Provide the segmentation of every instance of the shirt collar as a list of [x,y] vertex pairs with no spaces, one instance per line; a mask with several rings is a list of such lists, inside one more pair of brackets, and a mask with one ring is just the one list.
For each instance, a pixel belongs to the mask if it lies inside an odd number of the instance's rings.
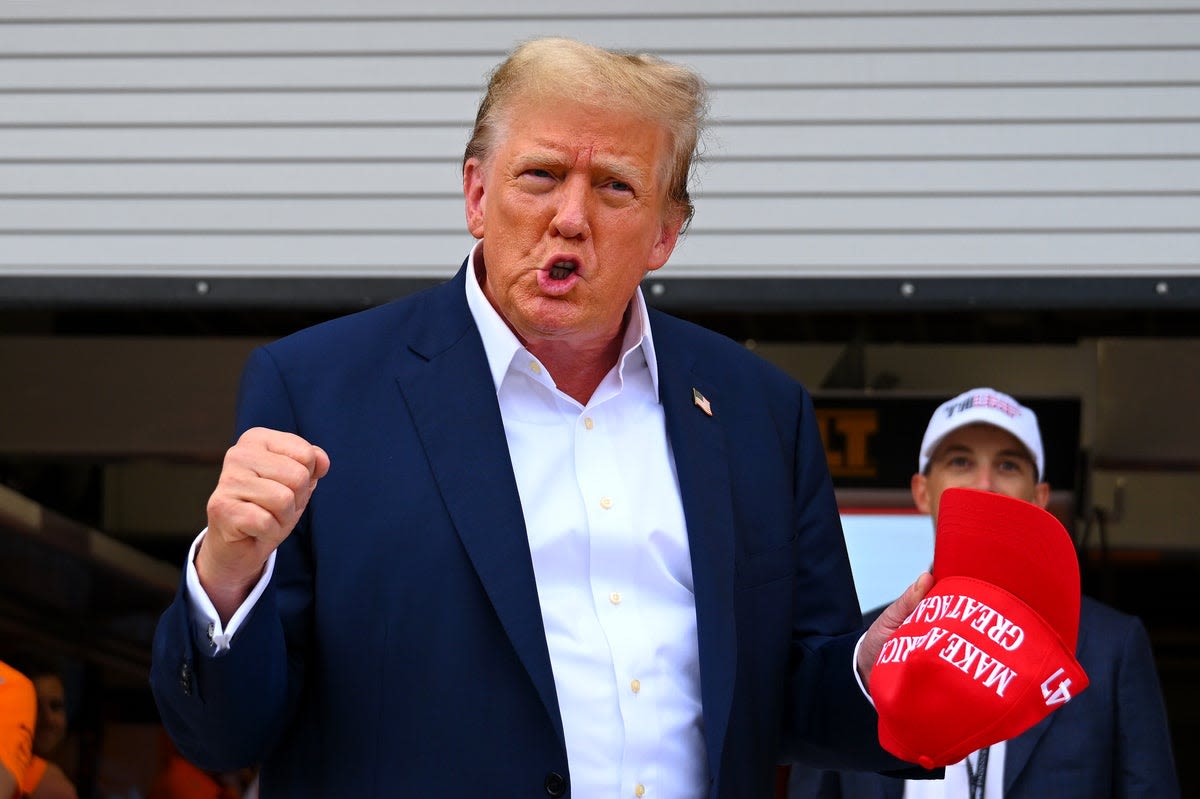
[[[482,239],[476,243],[471,252],[465,282],[468,307],[480,332],[494,385],[498,392],[514,356],[525,349],[501,316],[484,295],[477,278],[476,265],[482,262]],[[631,352],[640,347],[645,358],[656,398],[659,392],[657,363],[647,308],[641,288],[637,287],[631,301],[632,307],[630,322],[625,332],[619,365],[624,364]]]

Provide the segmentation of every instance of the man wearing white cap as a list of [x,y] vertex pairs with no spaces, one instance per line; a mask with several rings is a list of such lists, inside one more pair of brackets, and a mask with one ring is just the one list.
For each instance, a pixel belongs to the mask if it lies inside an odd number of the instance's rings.
[[[789,783],[789,799],[1088,799],[1169,799],[1180,796],[1163,700],[1147,634],[1140,620],[1083,596],[1076,655],[1092,685],[1023,734],[979,752],[946,768],[944,780],[902,781],[873,774],[793,768]],[[910,484],[916,507],[936,521],[941,492],[950,487],[977,488],[1047,506],[1051,488],[1045,481],[1045,455],[1035,413],[1010,396],[990,388],[974,388],[943,403],[933,413],[920,446],[917,471]],[[870,621],[883,609],[865,614]]]

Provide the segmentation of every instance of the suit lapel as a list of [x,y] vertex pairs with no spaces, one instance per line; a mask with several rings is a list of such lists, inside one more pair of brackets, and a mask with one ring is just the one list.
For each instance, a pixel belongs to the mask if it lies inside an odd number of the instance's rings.
[[[521,506],[495,392],[479,335],[465,303],[462,269],[453,281],[431,292],[423,313],[409,328],[417,331],[397,370],[397,382],[410,411],[451,519],[505,630],[532,679],[562,739],[560,715]],[[720,385],[695,372],[685,346],[671,330],[653,326],[659,369],[660,396],[684,505],[694,581],[705,732],[710,774],[717,776],[729,720],[736,669],[736,640],[734,618],[734,531],[730,478],[721,423]],[[693,388],[710,401],[713,415],[708,417],[694,402]]]
[[1005,744],[1004,778],[1003,782],[1005,795],[1009,794],[1011,788],[1027,764],[1039,740],[1054,720],[1054,714],[1052,713],[1032,727],[1016,737],[1008,740]]
[[513,646],[532,679],[562,739],[562,727],[519,494],[511,464],[496,395],[481,340],[466,305],[462,270],[453,281],[431,292],[426,318],[411,326],[419,332],[410,343],[410,357],[402,358],[396,379],[410,411],[443,500],[468,555]]
[[[1006,796],[1026,766],[1040,740],[1058,717],[1059,711],[1055,710],[1032,727],[1006,743],[1004,781],[1004,791]],[[1078,660],[1088,643],[1086,632],[1081,619],[1076,648],[1076,656]]]
[[[688,352],[669,327],[653,323],[661,317],[651,314],[659,374],[659,392],[679,482],[687,526],[695,592],[704,725],[710,774],[716,779],[727,732],[736,670],[736,634],[734,618],[734,529],[729,469],[721,420],[721,387],[695,372]],[[692,389],[698,390],[710,404],[712,416],[707,415],[696,403]]]

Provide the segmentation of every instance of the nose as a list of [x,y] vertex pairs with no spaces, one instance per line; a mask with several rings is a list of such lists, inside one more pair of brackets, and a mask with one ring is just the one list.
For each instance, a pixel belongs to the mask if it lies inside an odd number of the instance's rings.
[[985,465],[980,467],[976,475],[976,484],[974,487],[985,491],[994,492],[994,474],[991,467]]
[[581,175],[570,175],[560,186],[557,193],[557,207],[552,222],[552,228],[560,235],[566,238],[584,237],[590,232],[589,212],[591,188],[586,178]]

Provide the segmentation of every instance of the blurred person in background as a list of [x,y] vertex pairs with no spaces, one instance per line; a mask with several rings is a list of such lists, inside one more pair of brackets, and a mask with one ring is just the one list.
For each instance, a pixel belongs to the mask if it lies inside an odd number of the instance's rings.
[[21,673],[28,678],[35,694],[35,720],[30,741],[31,750],[25,770],[18,780],[19,796],[34,799],[77,799],[76,789],[60,765],[48,759],[55,754],[65,738],[67,727],[64,683],[60,672],[48,664],[34,658],[18,658],[13,661]]
[[182,757],[164,730],[160,738],[161,765],[149,791],[148,799],[243,799],[241,775],[206,771],[192,764]]
[[[1180,795],[1166,713],[1149,638],[1140,620],[1083,595],[1075,656],[1090,680],[1090,687],[1021,735],[979,751],[946,768],[944,780],[908,781],[854,771],[821,771],[794,766],[789,781],[789,799],[1109,799],[1177,799]],[[932,415],[919,450],[918,468],[909,485],[917,510],[930,515],[936,529],[939,502],[945,488],[964,487],[995,492],[1046,508],[1051,490],[1045,479],[1044,448],[1036,414],[1007,394],[981,386],[945,401]],[[865,621],[874,618],[881,609],[865,613]]]
[[35,690],[31,681],[22,673],[0,660],[0,799],[8,799],[18,795],[17,790],[29,767],[32,754],[32,740],[37,710]]

